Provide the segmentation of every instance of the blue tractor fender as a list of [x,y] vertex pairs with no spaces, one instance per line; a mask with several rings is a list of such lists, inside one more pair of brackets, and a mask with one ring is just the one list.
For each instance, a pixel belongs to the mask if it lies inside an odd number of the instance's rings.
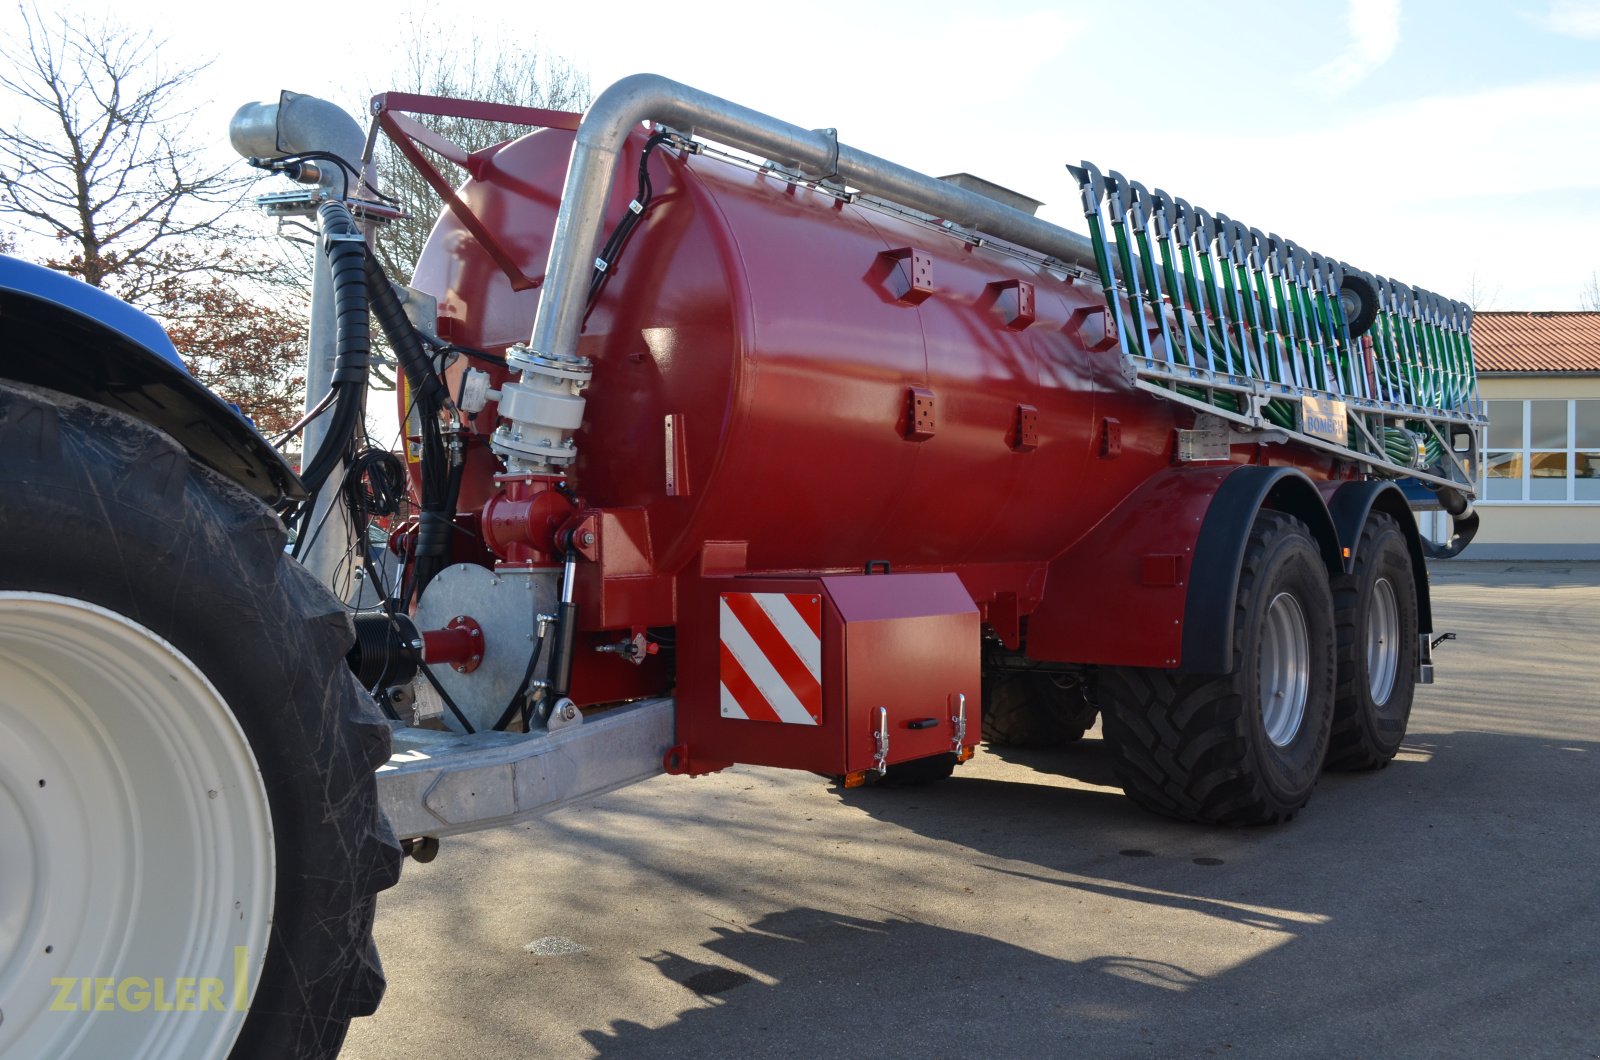
[[58,272],[0,254],[0,379],[40,386],[94,402],[140,419],[166,432],[200,461],[272,506],[303,499],[306,493],[293,469],[238,411],[192,377],[161,325],[146,314],[99,289]]

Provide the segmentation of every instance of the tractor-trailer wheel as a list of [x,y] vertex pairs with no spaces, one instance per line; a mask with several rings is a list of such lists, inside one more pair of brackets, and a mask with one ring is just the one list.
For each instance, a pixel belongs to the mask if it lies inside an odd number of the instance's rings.
[[401,854],[377,806],[374,769],[388,758],[389,729],[344,664],[352,630],[343,606],[285,554],[280,520],[241,489],[190,459],[183,448],[149,425],[83,400],[28,386],[0,385],[0,815],[0,1055],[20,1057],[331,1057],[339,1051],[350,1018],[374,1011],[384,984],[371,936],[376,892],[396,881]]
[[1222,675],[1191,675],[1163,669],[1108,668],[1099,672],[1097,684],[1104,738],[1112,753],[1117,779],[1131,799],[1148,809],[1180,819],[1233,826],[1290,820],[1308,801],[1324,764],[1333,716],[1336,670],[1334,617],[1329,575],[1318,547],[1304,523],[1286,514],[1264,509],[1255,519],[1245,551],[1236,594],[1232,670]]
[[1078,741],[1093,726],[1098,710],[1089,696],[1086,682],[1076,675],[1064,679],[1045,671],[992,668],[985,672],[983,690],[983,736],[992,746],[1026,748],[1051,748]]
[[1368,519],[1354,553],[1353,571],[1334,579],[1335,624],[1338,644],[1338,678],[1333,727],[1325,768],[1356,771],[1383,768],[1395,756],[1405,735],[1415,692],[1418,644],[1418,602],[1411,558],[1403,532],[1392,516],[1374,511]]

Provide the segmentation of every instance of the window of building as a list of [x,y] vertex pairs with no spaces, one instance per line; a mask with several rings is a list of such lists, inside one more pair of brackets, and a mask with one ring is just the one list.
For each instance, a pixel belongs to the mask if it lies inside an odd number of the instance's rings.
[[1487,401],[1489,424],[1484,434],[1480,499],[1486,503],[1600,503],[1600,400],[1578,399]]

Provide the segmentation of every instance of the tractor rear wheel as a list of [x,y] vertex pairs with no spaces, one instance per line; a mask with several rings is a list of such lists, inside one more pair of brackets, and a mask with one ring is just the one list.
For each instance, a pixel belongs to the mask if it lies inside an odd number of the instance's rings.
[[1418,645],[1418,604],[1411,557],[1399,525],[1388,514],[1371,514],[1356,548],[1352,573],[1334,579],[1335,624],[1338,643],[1338,679],[1333,726],[1326,767],[1337,770],[1368,770],[1384,767],[1395,756],[1405,735],[1414,696]]
[[1246,547],[1235,601],[1232,670],[1226,674],[1192,675],[1162,669],[1110,668],[1100,671],[1097,689],[1103,710],[1102,727],[1119,782],[1134,801],[1151,810],[1185,820],[1232,826],[1288,821],[1307,803],[1323,766],[1332,720],[1336,665],[1332,599],[1327,571],[1314,540],[1302,522],[1280,512],[1264,511],[1257,516]]
[[401,853],[377,805],[374,769],[388,758],[389,729],[343,662],[353,632],[344,607],[283,553],[285,533],[276,516],[156,429],[99,405],[37,388],[0,383],[0,756],[0,923],[17,929],[0,956],[0,1056],[331,1057],[339,1051],[350,1018],[374,1011],[385,985],[371,938],[376,892],[396,882]]
[[1048,748],[1079,740],[1094,723],[1097,709],[1088,696],[1085,682],[1074,677],[1061,682],[1055,675],[1042,671],[993,669],[985,671],[983,687],[983,736],[991,745],[1024,748]]

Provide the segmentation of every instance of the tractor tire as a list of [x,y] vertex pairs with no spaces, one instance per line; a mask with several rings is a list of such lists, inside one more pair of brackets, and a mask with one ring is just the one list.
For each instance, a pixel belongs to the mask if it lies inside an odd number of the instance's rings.
[[1390,515],[1374,512],[1369,518],[1356,548],[1353,573],[1336,577],[1333,584],[1338,671],[1333,723],[1326,769],[1355,771],[1381,769],[1392,760],[1404,738],[1414,697],[1418,644],[1418,604],[1411,556],[1401,529]]
[[1063,688],[1049,673],[1027,670],[994,670],[985,673],[983,687],[983,737],[993,746],[1024,748],[1048,748],[1080,740],[1094,722],[1098,710],[1087,694],[1086,683],[1077,680],[1070,688]]
[[281,520],[234,483],[197,463],[166,434],[104,406],[35,387],[0,382],[0,753],[0,829],[8,848],[0,863],[0,920],[22,932],[0,956],[0,1056],[326,1058],[339,1052],[350,1018],[375,1011],[385,984],[371,934],[377,892],[397,882],[402,853],[378,806],[374,772],[389,754],[390,729],[344,663],[354,633],[345,607],[285,554]]
[[1245,550],[1234,611],[1234,667],[1226,674],[1190,675],[1162,669],[1108,668],[1100,671],[1096,692],[1103,709],[1102,728],[1118,780],[1130,798],[1149,810],[1186,821],[1227,825],[1267,824],[1288,821],[1307,803],[1322,769],[1332,722],[1336,667],[1332,600],[1328,574],[1314,539],[1301,521],[1275,511],[1258,514]]

